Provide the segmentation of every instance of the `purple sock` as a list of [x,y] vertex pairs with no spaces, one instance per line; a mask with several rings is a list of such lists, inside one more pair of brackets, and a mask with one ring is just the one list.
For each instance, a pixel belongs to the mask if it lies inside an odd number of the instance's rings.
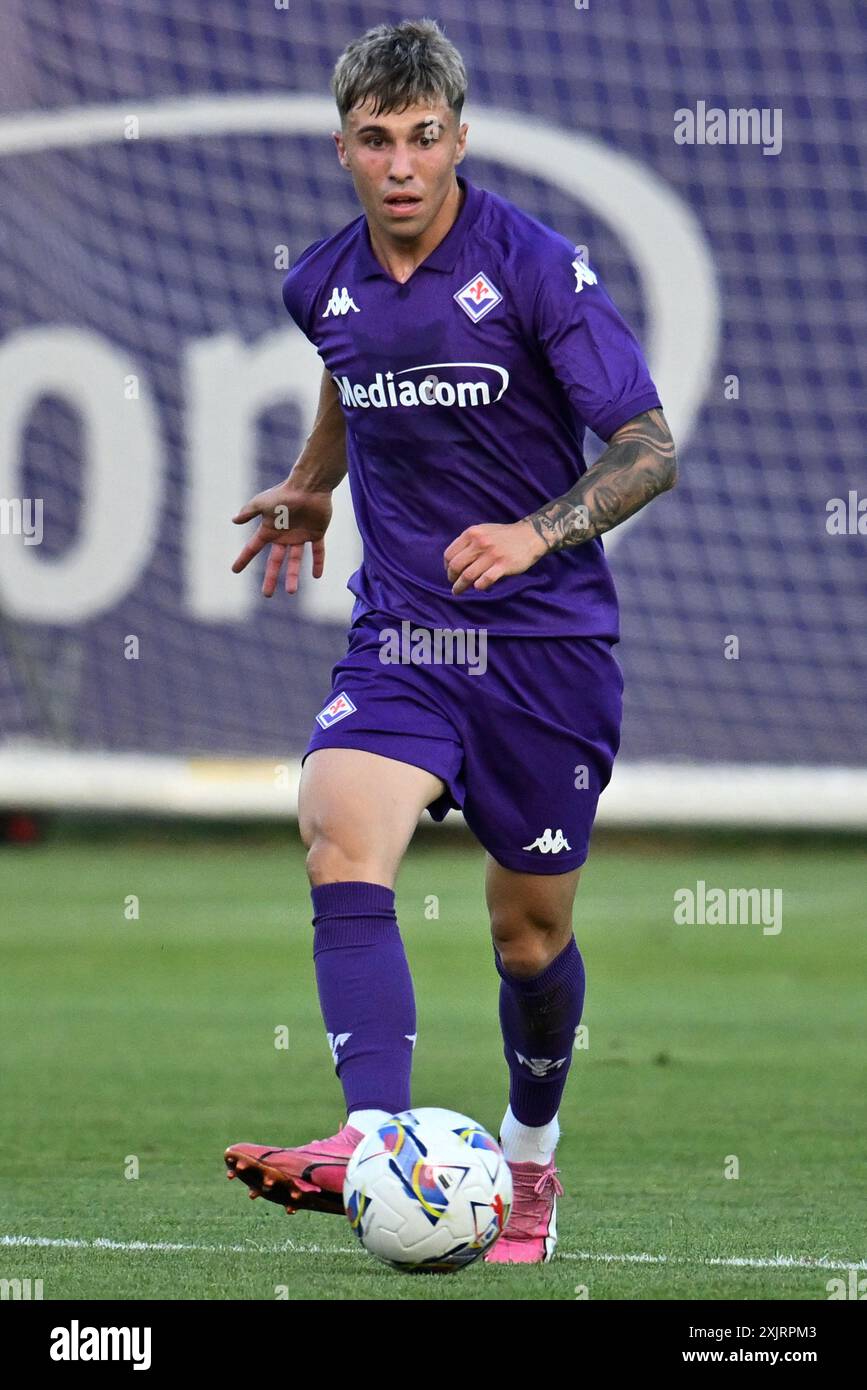
[[517,1120],[524,1125],[536,1127],[548,1124],[558,1111],[572,1057],[575,1033],[582,1015],[585,987],[583,960],[573,936],[557,957],[538,975],[527,978],[514,977],[504,970],[498,952],[494,951],[496,968],[501,977],[499,1008],[505,1055],[510,1073],[509,1103]]
[[383,885],[351,881],[315,886],[311,890],[314,913],[314,958],[320,1005],[336,1070],[344,1090],[347,1112],[362,1109],[383,1109],[391,1114],[410,1108],[410,1077],[416,1030],[416,1016],[412,981],[396,918],[394,891]]

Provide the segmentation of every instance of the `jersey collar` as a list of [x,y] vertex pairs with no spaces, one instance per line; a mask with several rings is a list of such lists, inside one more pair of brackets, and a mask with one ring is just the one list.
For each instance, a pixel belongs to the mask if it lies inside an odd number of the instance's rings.
[[[457,181],[464,191],[464,199],[455,221],[443,239],[415,270],[411,279],[421,270],[431,270],[441,272],[453,272],[463,246],[465,234],[476,218],[482,194],[465,176],[457,175]],[[394,279],[382,266],[373,252],[366,217],[361,217],[354,264],[354,277],[358,280],[377,276],[390,280]]]

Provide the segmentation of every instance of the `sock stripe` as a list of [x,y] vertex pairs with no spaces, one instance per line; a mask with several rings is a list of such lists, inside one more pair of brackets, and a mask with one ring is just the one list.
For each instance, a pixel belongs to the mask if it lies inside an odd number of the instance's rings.
[[332,918],[361,917],[373,917],[392,918],[395,913],[395,891],[384,885],[359,881],[344,881],[311,887],[311,896],[314,912],[314,925]]
[[515,976],[506,971],[502,964],[499,953],[494,947],[495,966],[501,978],[517,993],[529,995],[547,992],[550,988],[564,980],[571,982],[574,969],[575,953],[577,949],[577,942],[574,933],[562,950],[539,974],[529,977]]
[[313,950],[314,958],[321,953],[345,948],[374,946],[390,942],[394,938],[400,942],[399,927],[394,913],[370,920],[369,916],[356,918],[344,917],[315,922]]

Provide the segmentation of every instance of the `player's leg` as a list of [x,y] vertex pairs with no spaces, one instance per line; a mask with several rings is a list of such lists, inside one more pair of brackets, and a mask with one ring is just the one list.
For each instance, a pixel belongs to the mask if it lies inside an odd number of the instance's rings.
[[500,1017],[510,1081],[509,1106],[500,1131],[509,1160],[550,1163],[559,1135],[557,1115],[571,1061],[575,1032],[580,1022],[584,998],[584,968],[572,928],[572,909],[581,869],[559,875],[539,875],[516,872],[503,867],[488,856],[486,890],[496,967],[500,976]]
[[466,821],[494,861],[488,869],[488,898],[500,986],[500,1012],[510,1084],[510,1103],[500,1132],[513,1175],[515,1198],[507,1230],[485,1258],[490,1261],[537,1262],[551,1257],[556,1240],[556,1197],[561,1190],[552,1158],[558,1135],[557,1112],[583,1007],[584,970],[571,925],[571,910],[580,868],[586,860],[599,795],[608,783],[619,740],[623,680],[609,643],[599,639],[549,638],[537,640],[500,638],[489,641],[487,669],[453,717],[460,722],[465,757],[463,810]]
[[305,758],[299,790],[299,832],[307,850],[307,872],[312,887],[355,880],[394,887],[398,867],[424,808],[445,790],[440,778],[422,768],[359,748],[317,748]]
[[395,913],[394,884],[400,861],[424,807],[444,792],[442,780],[424,769],[360,749],[336,747],[315,749],[305,759],[299,798],[299,826],[306,847],[314,917],[314,956],[319,997],[329,1045],[344,1092],[348,1121],[335,1136],[292,1149],[246,1144],[232,1145],[225,1155],[230,1177],[239,1176],[256,1196],[264,1196],[294,1210],[304,1208],[337,1213],[343,1212],[342,1189],[346,1163],[363,1135],[381,1119],[409,1107],[411,1062],[416,1032],[413,987]]
[[358,749],[321,748],[305,760],[299,803],[300,834],[308,848],[307,864],[314,914],[314,955],[321,1010],[351,1125],[365,1133],[381,1118],[410,1107],[410,1068],[416,1033],[413,987],[395,913],[394,885],[398,867],[424,807],[445,790],[439,778],[421,768]]
[[486,890],[496,967],[500,976],[499,1014],[509,1075],[509,1103],[500,1130],[501,1143],[512,1172],[514,1192],[513,1213],[502,1241],[489,1253],[489,1262],[534,1262],[550,1258],[556,1243],[556,1197],[562,1193],[553,1160],[559,1136],[558,1112],[572,1057],[575,1032],[581,1020],[584,998],[584,967],[572,928],[572,908],[581,869],[557,875],[521,873],[505,868],[488,856]]

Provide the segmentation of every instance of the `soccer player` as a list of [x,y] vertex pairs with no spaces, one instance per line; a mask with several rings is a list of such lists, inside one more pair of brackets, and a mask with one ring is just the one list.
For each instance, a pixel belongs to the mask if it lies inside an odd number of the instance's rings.
[[[253,498],[233,520],[261,520],[233,566],[237,573],[268,545],[263,593],[272,597],[285,562],[285,590],[296,593],[302,553],[311,545],[313,575],[322,575],[332,492],[347,471],[364,560],[348,584],[356,597],[347,647],[305,753],[298,808],[313,902],[313,953],[322,1014],[348,1117],[337,1135],[291,1148],[236,1143],[225,1153],[230,1176],[290,1210],[341,1212],[344,1169],[356,1144],[385,1117],[410,1107],[410,1071],[417,1032],[413,988],[395,914],[395,876],[424,807],[438,820],[456,806],[487,853],[486,886],[510,1094],[499,1136],[513,1175],[514,1205],[504,1234],[485,1257],[494,1262],[546,1262],[556,1245],[558,1114],[584,1000],[584,968],[572,927],[573,902],[600,793],[608,783],[619,740],[623,678],[611,647],[618,639],[617,601],[600,537],[676,482],[675,448],[638,343],[573,243],[455,171],[465,156],[468,126],[460,122],[467,77],[460,55],[432,20],[378,26],[348,45],[332,80],[342,128],[334,136],[339,162],[351,174],[363,215],[304,252],[282,285],[286,308],[325,362],[314,430],[285,482]],[[581,454],[586,426],[608,445],[589,470]]]

